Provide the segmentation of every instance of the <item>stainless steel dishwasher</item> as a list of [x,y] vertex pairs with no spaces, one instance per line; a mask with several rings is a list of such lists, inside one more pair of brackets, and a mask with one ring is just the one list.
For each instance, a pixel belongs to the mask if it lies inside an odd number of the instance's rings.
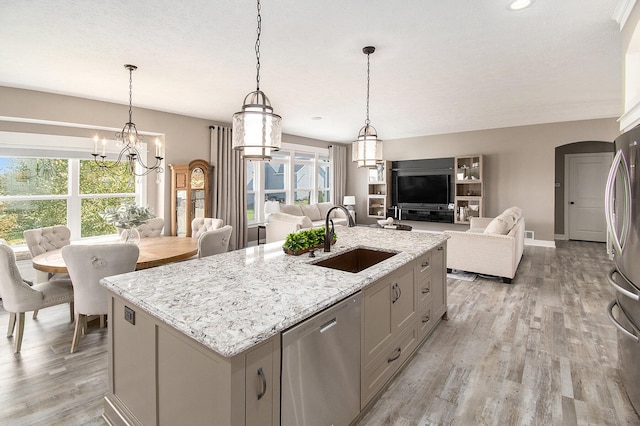
[[360,412],[360,345],[361,323],[361,293],[359,292],[283,333],[282,340],[281,426],[304,425],[337,426],[348,425]]

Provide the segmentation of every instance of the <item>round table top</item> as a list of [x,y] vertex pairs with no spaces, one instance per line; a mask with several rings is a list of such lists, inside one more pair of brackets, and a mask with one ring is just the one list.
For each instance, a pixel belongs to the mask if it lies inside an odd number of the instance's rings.
[[[197,254],[198,250],[197,239],[189,237],[167,236],[141,238],[139,245],[140,253],[136,266],[136,270],[144,269],[159,266],[164,264],[187,259]],[[57,273],[68,273],[67,269],[61,253],[61,249],[57,249],[40,254],[32,259],[34,269],[46,272]],[[102,244],[115,243],[109,241],[105,241],[95,244]]]

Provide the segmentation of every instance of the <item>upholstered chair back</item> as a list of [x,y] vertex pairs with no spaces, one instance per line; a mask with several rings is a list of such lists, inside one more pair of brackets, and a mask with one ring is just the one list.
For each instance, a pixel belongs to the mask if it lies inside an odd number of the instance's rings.
[[222,219],[212,218],[193,218],[191,225],[191,236],[197,239],[205,232],[217,229],[222,228],[224,223]]
[[45,252],[61,248],[70,244],[70,239],[71,233],[69,227],[62,225],[55,225],[57,226],[45,227],[36,229],[26,230],[23,233],[24,238],[32,257],[34,257]]
[[150,237],[157,237],[161,236],[164,225],[164,219],[160,217],[156,217],[148,220],[144,223],[138,226],[137,229],[139,232],[141,238]]
[[14,251],[4,240],[0,240],[0,292],[4,309],[9,312],[22,312],[34,310],[43,298],[42,292],[35,290],[24,282],[17,266]]
[[71,245],[63,247],[62,255],[73,283],[76,315],[100,315],[107,314],[107,295],[106,290],[98,281],[105,277],[134,271],[139,254],[139,246],[132,244],[106,244],[104,245]]
[[199,258],[227,252],[233,227],[227,224],[221,228],[205,232],[201,234],[198,240],[198,256]]

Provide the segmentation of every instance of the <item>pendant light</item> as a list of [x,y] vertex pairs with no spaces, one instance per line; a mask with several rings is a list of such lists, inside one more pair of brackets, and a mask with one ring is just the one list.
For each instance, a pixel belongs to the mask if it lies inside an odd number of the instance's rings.
[[256,58],[257,62],[256,89],[245,97],[242,111],[234,114],[232,120],[233,149],[242,151],[243,158],[259,161],[267,161],[271,159],[271,152],[281,150],[281,117],[273,113],[273,109],[268,98],[260,89],[260,44],[261,28],[260,1],[257,0],[257,39],[255,45]]
[[370,83],[370,55],[375,52],[375,47],[371,46],[365,46],[362,51],[367,55],[367,87],[366,110],[366,116],[365,125],[360,130],[357,139],[352,145],[352,161],[357,163],[357,167],[377,168],[378,164],[382,163],[383,159],[382,152],[382,141],[378,139],[376,129],[370,125],[369,115]]

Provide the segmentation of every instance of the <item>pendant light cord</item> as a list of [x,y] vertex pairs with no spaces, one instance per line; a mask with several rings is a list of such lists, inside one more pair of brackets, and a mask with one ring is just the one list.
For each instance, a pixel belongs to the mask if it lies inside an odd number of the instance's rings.
[[257,73],[256,78],[257,87],[257,91],[259,91],[260,77],[260,47],[261,25],[261,15],[260,13],[261,9],[261,5],[259,0],[257,2],[257,39],[255,45],[256,58],[257,62],[256,69]]
[[132,74],[133,68],[130,67],[129,70],[130,75],[129,82],[129,122],[132,122]]
[[370,89],[370,54],[367,54],[367,87],[366,108],[366,116],[365,125],[369,125],[370,124],[369,115],[369,111]]

